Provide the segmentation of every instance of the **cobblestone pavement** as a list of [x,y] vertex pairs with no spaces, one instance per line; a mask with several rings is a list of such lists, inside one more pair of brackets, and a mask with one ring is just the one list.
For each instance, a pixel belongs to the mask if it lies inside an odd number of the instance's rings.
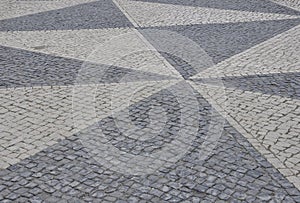
[[300,2],[292,0],[99,0],[2,0],[0,6],[0,202],[204,202],[300,202]]

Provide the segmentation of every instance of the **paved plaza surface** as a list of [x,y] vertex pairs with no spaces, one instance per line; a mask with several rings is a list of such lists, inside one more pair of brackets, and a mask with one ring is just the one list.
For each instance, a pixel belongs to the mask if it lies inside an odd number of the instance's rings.
[[279,202],[300,202],[300,2],[292,0],[1,0],[0,8],[0,202],[75,202]]

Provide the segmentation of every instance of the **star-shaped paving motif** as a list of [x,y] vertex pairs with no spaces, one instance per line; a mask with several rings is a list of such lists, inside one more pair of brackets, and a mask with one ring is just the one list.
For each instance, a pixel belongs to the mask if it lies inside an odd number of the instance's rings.
[[155,1],[115,0],[92,1],[88,0],[73,0],[67,3],[63,1],[35,2],[28,1],[6,2],[4,7],[12,8],[13,13],[3,12],[0,16],[1,83],[0,168],[4,169],[16,166],[20,162],[40,153],[75,135],[95,161],[115,172],[134,175],[149,174],[170,167],[185,159],[185,155],[198,148],[198,160],[205,160],[214,153],[227,122],[252,144],[254,148],[286,178],[299,189],[300,177],[299,103],[300,31],[300,12],[276,3],[268,1],[239,2],[234,0],[220,1],[177,1],[159,0]]

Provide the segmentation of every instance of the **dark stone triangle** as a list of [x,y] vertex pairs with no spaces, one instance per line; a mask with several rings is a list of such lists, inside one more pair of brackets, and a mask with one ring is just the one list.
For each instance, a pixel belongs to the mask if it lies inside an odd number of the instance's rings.
[[19,87],[49,85],[49,86],[60,85],[71,85],[77,83],[83,84],[106,83],[112,83],[136,81],[140,81],[144,80],[148,81],[157,80],[165,80],[172,79],[171,77],[167,76],[120,67],[107,65],[90,63],[80,60],[61,57],[40,53],[33,52],[9,47],[0,46],[0,87]]
[[102,0],[89,3],[81,4],[65,8],[32,14],[9,19],[5,19],[0,21],[0,31],[22,31],[45,30],[66,30],[89,29],[114,28],[121,27],[131,27],[132,25],[122,12],[117,8],[111,0]]
[[273,13],[277,13],[291,15],[300,15],[300,12],[295,10],[275,3],[267,0],[183,0],[135,0],[137,1],[150,2],[157,3],[170,4],[177,5],[190,6],[199,7],[214,8],[219,9],[234,10],[247,11],[254,12]]
[[216,83],[211,79],[198,79],[194,80],[195,82],[220,84],[227,88],[235,88],[239,90],[242,90],[254,92],[259,92],[265,94],[272,95],[276,95],[296,99],[300,99],[300,73],[296,72],[297,73],[280,73],[276,74],[256,75],[247,76],[231,77],[225,77],[219,80],[223,82]]
[[[155,29],[165,30],[172,31],[176,32],[192,40],[203,48],[212,59],[214,63],[218,63],[232,56],[242,52],[277,35],[294,27],[295,26],[300,24],[300,19],[289,19],[287,20],[283,20],[261,21],[237,23],[215,24],[207,24],[168,26],[164,27],[155,27]],[[160,45],[156,45],[154,40],[145,36],[153,45],[155,47]],[[154,28],[145,28],[142,30],[152,29]]]

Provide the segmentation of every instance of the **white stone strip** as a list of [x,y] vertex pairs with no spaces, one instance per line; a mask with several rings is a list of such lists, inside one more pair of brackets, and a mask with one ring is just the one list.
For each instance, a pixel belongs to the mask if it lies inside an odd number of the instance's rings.
[[299,18],[299,16],[286,15],[284,14],[266,13],[250,12],[244,11],[228,10],[209,8],[186,6],[165,4],[145,2],[125,0],[115,0],[128,14],[133,20],[137,24],[142,27],[163,26],[181,25],[200,24],[224,23],[245,22],[257,21],[290,19]]
[[247,50],[213,66],[194,76],[193,78],[213,78],[231,76],[238,76],[257,75],[264,74],[279,73],[300,72],[300,25],[293,28],[270,39]]
[[291,182],[298,188],[300,189],[300,129],[300,101],[287,98],[283,98],[279,96],[273,96],[250,92],[237,90],[229,88],[225,88],[226,98],[220,98],[220,87],[209,85],[202,85],[191,82],[194,88],[210,102],[217,111],[227,119],[229,123],[245,137],[261,154]]

